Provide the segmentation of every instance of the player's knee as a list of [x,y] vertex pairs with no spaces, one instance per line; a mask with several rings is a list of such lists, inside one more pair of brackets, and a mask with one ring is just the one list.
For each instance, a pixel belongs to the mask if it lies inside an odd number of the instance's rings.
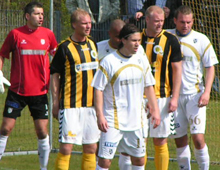
[[96,153],[97,149],[97,144],[96,143],[94,144],[84,144],[83,147],[83,152],[85,153],[92,154]]
[[136,157],[131,157],[131,159],[132,165],[139,166],[143,166],[145,162],[145,157],[138,158]]
[[98,165],[103,168],[109,168],[111,164],[111,160],[109,159],[107,159],[99,158]]

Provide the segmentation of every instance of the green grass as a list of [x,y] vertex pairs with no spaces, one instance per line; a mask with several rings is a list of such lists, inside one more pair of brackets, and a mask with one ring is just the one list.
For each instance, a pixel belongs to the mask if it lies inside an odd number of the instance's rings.
[[[24,155],[20,156],[4,156],[0,163],[0,170],[39,170],[38,156],[36,155]],[[80,170],[81,164],[81,155],[76,154],[78,155],[73,155],[71,156],[70,165],[70,170]],[[48,170],[53,170],[54,168],[55,161],[57,153],[52,153],[51,152],[48,166]],[[110,169],[111,170],[119,170],[118,165],[118,157],[115,157],[112,162]],[[149,160],[148,160],[147,164],[146,169],[151,170],[155,169],[154,162],[155,161]],[[178,166],[176,162],[170,162],[169,165],[169,170],[177,170],[178,168]],[[220,167],[212,165],[210,168],[210,170],[219,170]],[[194,170],[198,169],[198,165],[194,163],[192,163],[192,170]]]

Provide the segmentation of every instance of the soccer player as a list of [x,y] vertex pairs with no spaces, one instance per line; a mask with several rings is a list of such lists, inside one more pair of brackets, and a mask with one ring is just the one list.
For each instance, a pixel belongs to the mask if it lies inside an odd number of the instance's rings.
[[55,37],[52,31],[46,28],[42,27],[44,16],[43,6],[37,2],[31,2],[24,7],[24,16],[26,20],[26,25],[12,30],[8,35],[5,40],[0,51],[0,70],[2,70],[4,58],[9,58],[9,54],[12,53],[11,74],[10,81],[11,85],[8,91],[3,114],[3,119],[0,131],[0,158],[1,158],[6,146],[7,140],[16,122],[16,118],[21,116],[21,112],[26,105],[28,106],[34,121],[35,128],[38,139],[38,150],[41,170],[46,170],[47,167],[50,149],[49,142],[49,138],[47,129],[48,119],[48,103],[47,94],[49,86],[49,80],[50,76],[49,69],[49,54],[54,55],[57,45]]
[[107,55],[111,53],[112,52],[116,51],[121,41],[118,36],[121,30],[125,24],[125,22],[120,19],[116,19],[111,22],[110,27],[108,32],[109,36],[109,38],[108,40],[104,40],[97,43],[98,49],[98,57],[99,61]]
[[171,116],[176,109],[177,109],[178,103],[179,92],[181,84],[182,64],[182,57],[179,43],[177,38],[173,34],[169,33],[162,29],[164,22],[165,15],[164,14],[164,10],[157,6],[150,6],[146,11],[145,17],[147,26],[147,28],[143,30],[142,35],[142,41],[141,43],[146,52],[148,59],[152,69],[152,73],[156,81],[154,88],[158,102],[161,118],[161,124],[156,128],[154,130],[151,124],[149,128],[150,130],[150,135],[153,139],[154,144],[155,148],[155,165],[157,170],[167,170],[169,162],[169,155],[167,143],[167,138],[173,131],[174,125],[173,127],[170,125],[171,121]]
[[96,166],[96,157],[97,143],[100,136],[100,132],[98,128],[96,115],[94,107],[93,94],[94,92],[91,84],[94,75],[99,65],[97,57],[97,45],[89,36],[91,28],[91,17],[84,9],[76,9],[71,16],[71,25],[74,31],[73,31],[72,35],[65,40],[59,45],[56,53],[51,63],[52,85],[53,109],[53,116],[59,120],[60,127],[59,128],[59,135],[60,149],[56,160],[55,169],[58,170],[68,170],[70,158],[73,146],[72,144],[83,145],[82,170],[94,170]]
[[[218,63],[216,55],[214,50],[207,36],[192,29],[194,19],[192,10],[187,6],[181,6],[176,10],[174,20],[177,28],[169,31],[176,34],[181,44],[181,49],[184,57],[182,65],[183,66],[182,75],[182,83],[180,93],[178,110],[175,113],[175,119],[176,135],[171,136],[175,138],[177,149],[177,160],[179,165],[179,169],[184,170],[191,170],[190,161],[191,155],[187,137],[188,123],[190,126],[190,130],[192,137],[194,145],[194,153],[200,170],[209,170],[209,157],[208,148],[205,142],[204,136],[206,123],[206,107],[209,102],[211,89],[214,77],[215,71],[214,65]],[[206,71],[205,82],[203,84],[203,71],[204,67]]]
[[147,94],[149,100],[149,104],[152,108],[152,122],[154,127],[158,126],[160,122],[159,112],[153,87],[155,82],[151,73],[151,69],[146,56],[145,53],[136,53],[140,44],[140,33],[137,27],[132,24],[126,24],[120,32],[119,37],[121,40],[118,50],[104,57],[100,63],[100,68],[97,72],[91,85],[95,88],[95,107],[97,115],[99,129],[102,131],[99,143],[99,161],[96,170],[106,170],[109,168],[117,148],[122,152],[128,153],[131,157],[132,165],[132,170],[144,170],[144,158],[146,150],[145,145],[145,140],[142,133],[142,107],[143,93]]

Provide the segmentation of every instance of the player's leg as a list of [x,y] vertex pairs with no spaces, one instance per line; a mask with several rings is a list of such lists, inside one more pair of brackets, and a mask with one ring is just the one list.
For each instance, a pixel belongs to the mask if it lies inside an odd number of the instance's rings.
[[5,150],[8,138],[11,132],[15,125],[16,119],[11,118],[3,117],[3,119],[0,132],[0,161],[2,157]]
[[170,116],[168,112],[168,109],[170,98],[159,98],[158,100],[158,104],[160,111],[161,121],[160,125],[156,128],[154,129],[152,124],[150,124],[150,137],[153,137],[153,139],[155,150],[155,162],[156,170],[166,170],[168,169],[169,161],[169,154],[167,142],[167,138],[170,134],[171,131],[170,126]]
[[197,162],[199,165],[200,170],[208,170],[209,168],[210,163],[210,159],[207,145],[206,145],[204,137],[204,134],[192,134],[192,138],[194,143],[195,149],[194,147],[194,152]]
[[69,165],[71,154],[73,148],[73,144],[64,143],[60,143],[60,149],[56,159],[55,166],[55,170],[69,170]]
[[108,130],[106,133],[102,132],[101,133],[100,139],[99,141],[98,158],[99,156],[98,164],[96,168],[96,170],[108,170],[111,164],[111,160],[113,159],[119,143],[123,137],[123,133],[119,130],[111,127],[110,126]]
[[100,130],[98,129],[96,113],[94,107],[88,107],[86,108],[80,108],[81,115],[83,127],[82,141],[83,145],[82,165],[82,170],[95,170],[96,166],[96,162],[97,146],[97,142],[99,141],[100,135]]
[[119,157],[119,161],[118,162],[120,170],[131,170],[132,166],[131,168],[131,160],[129,155],[125,153],[120,153]]
[[167,138],[155,138],[153,139],[155,150],[155,162],[156,170],[166,170],[168,169],[169,161],[169,153],[168,149]]
[[204,138],[206,123],[206,107],[198,107],[198,103],[199,99],[203,92],[200,92],[199,94],[193,95],[191,101],[187,103],[187,107],[188,117],[190,124],[190,130],[195,148],[194,150],[195,156],[200,168],[200,170],[205,170],[209,169],[209,165],[210,165],[209,161],[210,159],[208,151],[208,148],[205,142],[205,136]]
[[46,170],[47,168],[49,158],[50,150],[49,138],[47,128],[48,123],[48,119],[36,119],[35,121],[34,119],[35,129],[38,139],[38,149],[39,159],[41,170]]
[[118,151],[120,151],[122,153],[127,153],[131,158],[132,165],[130,166],[132,170],[144,170],[145,164],[146,143],[146,139],[143,136],[143,129],[138,129],[140,130],[125,132],[123,132],[123,137],[118,146]]
[[174,121],[176,133],[175,135],[170,135],[170,138],[175,138],[175,142],[177,149],[176,147],[177,160],[179,167],[180,170],[191,170],[191,166],[190,162],[191,158],[191,154],[190,149],[188,143],[187,130],[188,132],[188,123],[186,106],[190,96],[186,95],[180,95],[178,103],[178,108],[174,113]]
[[46,93],[45,95],[35,96],[26,97],[26,103],[27,103],[32,116],[34,121],[35,128],[36,134],[38,138],[38,151],[40,166],[41,170],[45,170],[47,169],[48,159],[49,161],[50,148],[48,132],[47,128],[48,122],[48,101]]
[[175,138],[175,141],[177,149],[176,148],[177,154],[177,160],[179,167],[180,170],[190,170],[191,168],[190,162],[191,158],[191,154],[189,145],[188,144],[188,136],[186,135],[182,136],[184,137]]
[[23,99],[23,97],[18,95],[10,90],[8,90],[8,92],[5,104],[3,115],[3,120],[1,125],[0,134],[0,159],[1,159],[6,147],[7,142],[8,138],[14,127],[16,122],[16,118],[21,116],[21,111],[26,105],[26,104]]

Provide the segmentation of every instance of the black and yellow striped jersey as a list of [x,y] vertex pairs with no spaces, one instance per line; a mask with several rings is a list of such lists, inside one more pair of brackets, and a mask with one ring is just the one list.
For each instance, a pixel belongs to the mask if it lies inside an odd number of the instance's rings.
[[156,81],[156,83],[154,87],[157,98],[168,97],[172,94],[172,70],[171,63],[174,62],[178,62],[182,60],[182,56],[179,42],[175,35],[172,34],[164,30],[156,37],[148,37],[145,32],[145,30],[142,31],[141,38],[142,36],[141,44],[143,47],[145,51],[152,68],[152,74],[153,74]]
[[93,78],[98,67],[97,54],[97,46],[95,42],[89,37],[87,37],[85,42],[74,42],[70,37],[60,43],[51,64],[50,71],[51,69],[51,74],[56,73],[60,73],[60,109],[66,108],[70,108],[89,107],[94,105],[93,98],[93,88],[91,85]]

